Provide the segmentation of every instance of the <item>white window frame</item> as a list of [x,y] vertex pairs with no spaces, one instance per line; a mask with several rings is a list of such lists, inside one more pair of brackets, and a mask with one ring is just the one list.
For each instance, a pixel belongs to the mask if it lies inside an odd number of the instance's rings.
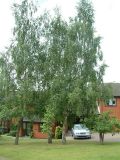
[[109,98],[107,105],[110,106],[116,106],[116,98],[111,98],[110,100]]

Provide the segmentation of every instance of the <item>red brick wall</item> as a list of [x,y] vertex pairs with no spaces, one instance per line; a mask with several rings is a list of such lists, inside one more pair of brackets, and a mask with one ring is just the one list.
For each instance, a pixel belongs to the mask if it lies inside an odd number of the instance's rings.
[[114,106],[108,106],[103,103],[101,103],[100,108],[100,113],[107,111],[111,111],[111,115],[115,117],[120,120],[120,98],[116,98],[116,105]]
[[20,128],[19,135],[21,137],[25,135],[24,130],[23,128]]
[[40,124],[38,123],[34,123],[33,126],[33,136],[34,138],[38,138],[43,139],[48,137],[48,135],[44,133],[41,132],[40,128]]

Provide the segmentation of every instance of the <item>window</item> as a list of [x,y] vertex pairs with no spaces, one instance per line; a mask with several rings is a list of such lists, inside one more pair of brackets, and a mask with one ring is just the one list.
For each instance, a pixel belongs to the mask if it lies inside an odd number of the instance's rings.
[[116,99],[114,98],[110,99],[109,99],[107,103],[108,106],[116,106]]

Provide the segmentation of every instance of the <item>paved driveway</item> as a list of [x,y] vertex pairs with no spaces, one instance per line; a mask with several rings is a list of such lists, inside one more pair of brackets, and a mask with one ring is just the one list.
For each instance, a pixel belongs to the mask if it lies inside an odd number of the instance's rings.
[[[108,133],[104,135],[104,139],[105,141],[114,142],[120,142],[120,134],[116,133],[116,134],[112,136],[112,134],[110,133]],[[97,133],[93,133],[92,136],[91,140],[98,141],[99,141],[99,134]]]
[[[104,140],[104,141],[115,142],[120,142],[120,133],[118,134],[117,132],[116,134],[112,136],[112,134],[111,133],[107,133],[106,135],[105,133]],[[83,140],[92,141],[99,141],[99,134],[97,133],[93,133],[91,139],[85,139]],[[67,139],[69,140],[73,140],[73,136],[72,138],[71,134],[68,134]]]

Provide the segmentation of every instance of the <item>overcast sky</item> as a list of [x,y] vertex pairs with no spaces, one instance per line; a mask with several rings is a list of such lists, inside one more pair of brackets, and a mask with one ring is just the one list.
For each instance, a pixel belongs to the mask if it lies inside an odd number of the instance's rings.
[[[109,66],[106,70],[106,73],[104,79],[105,82],[111,82],[115,81],[116,82],[120,82],[119,67],[120,69],[120,49],[119,45],[120,41],[120,17],[119,19],[120,13],[120,0],[90,0],[93,2],[93,6],[95,10],[95,27],[97,31],[98,34],[102,37],[102,41],[101,46],[103,53],[105,63]],[[12,28],[14,25],[14,20],[12,14],[11,8],[13,1],[21,1],[19,0],[1,0],[0,3],[0,51],[4,50],[4,47],[8,45],[12,36]],[[75,14],[75,10],[76,2],[80,1],[78,0],[38,0],[41,4],[41,8],[45,8],[49,9],[54,8],[57,4],[60,8],[61,6],[61,11],[64,17],[67,18],[68,16],[72,16]]]

